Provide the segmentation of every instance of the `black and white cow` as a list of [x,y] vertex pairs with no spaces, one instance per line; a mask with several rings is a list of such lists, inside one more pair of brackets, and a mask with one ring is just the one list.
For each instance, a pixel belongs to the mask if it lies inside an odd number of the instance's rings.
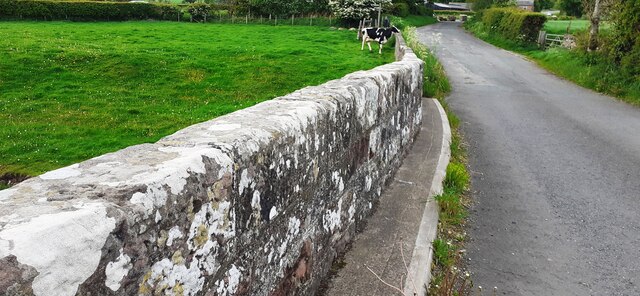
[[362,46],[361,50],[364,50],[364,45],[366,41],[370,51],[372,50],[370,43],[371,41],[375,41],[379,43],[379,53],[381,54],[382,49],[383,45],[390,39],[393,33],[399,33],[399,30],[395,27],[388,28],[366,28],[362,29]]

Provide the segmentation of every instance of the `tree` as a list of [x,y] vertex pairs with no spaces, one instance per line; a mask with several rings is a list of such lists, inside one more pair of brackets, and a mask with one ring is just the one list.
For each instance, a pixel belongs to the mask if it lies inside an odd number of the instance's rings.
[[391,0],[329,0],[329,6],[332,12],[339,18],[345,21],[350,22],[356,21],[363,18],[372,16],[374,12],[376,12],[380,4],[381,5],[386,6],[391,4]]
[[551,0],[535,0],[534,3],[534,11],[538,12],[546,9],[550,9],[554,7],[555,1]]
[[566,15],[570,16],[581,17],[583,13],[583,9],[582,2],[581,0],[560,0],[559,4],[561,11],[562,11],[566,13]]
[[476,0],[472,3],[472,7],[474,11],[477,11],[485,9],[491,7],[492,3],[493,5],[493,0]]
[[493,0],[493,6],[500,7],[502,7],[515,6],[516,2],[517,1],[511,0]]
[[598,47],[598,38],[600,23],[602,17],[607,15],[609,11],[619,0],[582,0],[582,4],[585,14],[589,17],[590,21],[589,36],[588,43],[587,47],[588,51],[595,51]]

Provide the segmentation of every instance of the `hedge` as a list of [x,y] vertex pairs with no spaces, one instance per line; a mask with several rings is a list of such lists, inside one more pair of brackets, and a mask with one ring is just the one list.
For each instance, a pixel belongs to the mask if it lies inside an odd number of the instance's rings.
[[72,1],[24,0],[0,0],[0,18],[11,19],[24,19],[67,20],[130,20],[145,19],[168,20],[177,20],[182,13],[178,7],[173,5],[144,3]]
[[491,32],[499,34],[506,38],[517,41],[528,43],[537,41],[539,31],[543,28],[546,18],[543,14],[531,12],[516,8],[491,8],[479,12],[476,16]]
[[393,15],[397,16],[404,17],[408,16],[410,14],[409,5],[406,3],[394,3],[393,6],[392,11]]

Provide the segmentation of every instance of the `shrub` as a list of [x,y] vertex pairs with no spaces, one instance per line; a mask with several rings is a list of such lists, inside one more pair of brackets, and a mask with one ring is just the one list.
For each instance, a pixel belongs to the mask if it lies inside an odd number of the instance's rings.
[[623,70],[633,77],[639,80],[640,70],[640,2],[636,1],[628,1],[619,3],[614,8],[614,12],[610,15],[614,24],[613,29],[613,46],[611,54],[615,61],[619,61]]
[[393,6],[392,13],[397,16],[404,17],[408,16],[410,13],[408,4],[404,3],[395,3]]
[[363,18],[372,16],[374,12],[376,12],[381,3],[384,7],[390,4],[392,0],[380,0],[382,1],[374,0],[330,0],[328,3],[331,10],[335,14],[337,18],[347,22],[351,21],[357,23],[357,21]]
[[539,13],[534,13],[519,9],[513,8],[493,8],[485,10],[478,14],[478,17],[481,21],[491,32],[499,34],[506,38],[519,42],[530,43],[536,41],[539,32],[543,27],[546,20],[545,16]]
[[430,16],[433,14],[433,10],[430,8],[425,7],[427,6],[422,5],[418,5],[417,8],[417,14],[423,16]]
[[212,8],[209,4],[203,3],[196,3],[189,5],[188,10],[188,11],[191,16],[191,21],[202,22],[206,22],[209,17],[211,16]]

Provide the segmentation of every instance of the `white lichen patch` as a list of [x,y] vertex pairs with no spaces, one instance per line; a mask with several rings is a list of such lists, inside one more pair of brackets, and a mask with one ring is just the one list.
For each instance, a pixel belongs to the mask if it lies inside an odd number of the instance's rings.
[[[169,259],[166,258],[154,264],[151,269],[151,274],[146,284],[152,286],[164,287],[164,295],[176,295],[181,293],[183,295],[195,295],[202,290],[205,280],[202,276],[201,272],[195,261],[192,261],[189,267],[182,264],[175,264]],[[176,291],[172,291],[177,287],[180,287],[180,292]]]
[[108,263],[105,270],[106,279],[104,284],[113,291],[116,291],[120,288],[122,279],[126,276],[132,267],[131,259],[128,255],[123,253],[123,249],[120,249],[120,254],[115,261]]
[[47,180],[57,180],[64,179],[81,175],[81,171],[79,169],[78,171],[79,165],[80,164],[73,164],[73,165],[62,168],[48,172],[39,176],[40,179]]
[[315,147],[315,150],[316,152],[319,151],[320,141],[319,136],[316,132],[315,137],[314,143]]
[[273,218],[275,218],[278,214],[277,207],[275,206],[273,206],[270,211],[269,216],[269,220],[273,220]]
[[[415,115],[414,120],[414,125],[420,125],[420,124],[422,120],[422,108],[418,108]],[[421,103],[420,105],[422,105]]]
[[157,192],[166,186],[170,187],[170,192],[175,195],[181,193],[185,186],[189,177],[193,174],[206,174],[206,169],[203,158],[209,158],[214,160],[220,167],[217,178],[221,178],[226,174],[231,172],[234,162],[226,153],[221,150],[207,147],[193,147],[189,148],[183,147],[159,147],[158,151],[169,154],[176,154],[176,156],[156,166],[151,170],[132,176],[130,182],[136,184],[148,184],[148,188],[154,188]]
[[330,231],[333,232],[337,227],[341,225],[342,200],[342,197],[338,202],[338,207],[336,211],[326,210],[325,213],[323,221],[323,227],[326,231]]
[[402,130],[402,144],[404,145],[408,143],[410,139],[410,130],[408,126],[405,126]]
[[366,176],[365,179],[365,192],[369,192],[371,188],[372,184],[372,178],[370,176]]
[[294,217],[290,217],[289,219],[288,228],[288,234],[292,236],[298,235],[301,223],[301,222],[298,218]]
[[27,222],[6,225],[0,232],[0,258],[10,255],[15,255],[20,262],[34,267],[39,273],[34,280],[32,286],[35,295],[76,295],[78,286],[94,273],[98,266],[102,254],[101,250],[107,237],[115,227],[115,219],[107,216],[105,205],[100,203],[89,203],[77,206],[75,210],[61,212],[34,217]]
[[172,246],[174,239],[182,238],[183,236],[182,232],[180,231],[180,227],[176,226],[175,226],[171,228],[168,233],[168,237],[166,242],[166,246]]
[[256,190],[253,194],[251,203],[252,209],[259,212],[261,210],[260,197],[260,191]]
[[[227,239],[235,236],[234,214],[229,201],[219,202],[215,210],[210,203],[204,204],[196,214],[189,228],[189,235],[187,241],[188,248],[193,254],[189,263],[185,261],[181,254],[175,254],[171,259],[167,258],[155,263],[147,280],[141,284],[150,287],[164,287],[166,294],[178,294],[177,288],[185,295],[195,295],[201,292],[206,276],[215,274],[220,266],[216,259],[217,252],[220,247],[216,238],[221,236]],[[172,231],[170,229],[169,237]]]
[[217,288],[216,289],[217,295],[221,296],[225,296],[234,295],[236,292],[242,277],[242,273],[240,269],[233,265],[226,274],[227,275],[226,280],[218,280],[216,283]]
[[342,192],[344,189],[344,183],[339,171],[336,171],[332,173],[332,179],[336,187],[338,188],[339,192]]
[[152,214],[154,210],[166,204],[168,194],[164,189],[152,187],[148,187],[146,193],[138,192],[133,194],[130,200],[132,204],[142,205],[144,209],[145,218]]
[[369,148],[372,153],[376,153],[378,150],[379,144],[381,141],[381,132],[379,127],[375,127],[371,132],[369,138]]
[[159,210],[156,210],[155,219],[153,220],[157,223],[159,223],[162,219],[162,217]]
[[242,195],[245,189],[249,188],[249,186],[253,186],[252,180],[251,179],[248,174],[248,172],[245,168],[241,173],[241,175],[239,185],[239,191],[240,195]]
[[349,217],[349,221],[352,222],[354,221],[354,217],[356,210],[356,203],[357,197],[356,193],[353,193],[352,203],[351,204],[348,210]]

